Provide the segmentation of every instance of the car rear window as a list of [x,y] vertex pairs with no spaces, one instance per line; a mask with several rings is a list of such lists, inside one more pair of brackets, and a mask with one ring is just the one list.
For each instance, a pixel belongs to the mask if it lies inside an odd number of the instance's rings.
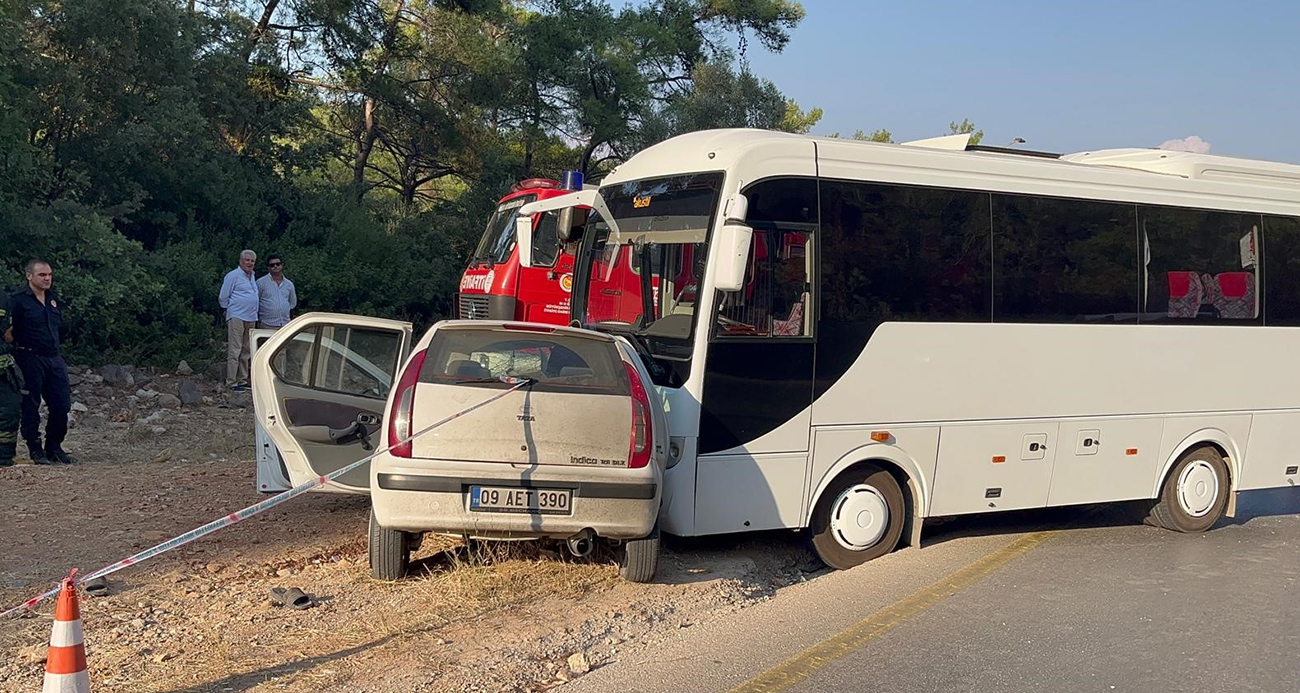
[[420,375],[420,382],[488,387],[508,387],[500,379],[508,377],[534,379],[534,391],[629,395],[626,373],[614,343],[605,338],[559,333],[546,333],[483,327],[445,327],[436,331],[428,349]]

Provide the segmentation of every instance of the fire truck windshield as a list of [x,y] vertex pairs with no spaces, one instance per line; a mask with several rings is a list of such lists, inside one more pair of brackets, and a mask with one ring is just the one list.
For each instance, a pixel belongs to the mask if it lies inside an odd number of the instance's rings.
[[470,262],[499,264],[508,261],[515,247],[515,221],[520,207],[536,199],[537,195],[523,195],[501,203],[489,220],[473,256]]

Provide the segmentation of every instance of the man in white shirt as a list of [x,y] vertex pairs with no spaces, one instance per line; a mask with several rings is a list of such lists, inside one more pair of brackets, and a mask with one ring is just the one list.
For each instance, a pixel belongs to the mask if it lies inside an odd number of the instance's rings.
[[296,289],[292,281],[285,277],[282,256],[273,254],[268,257],[268,273],[257,280],[259,296],[258,325],[260,329],[278,330],[291,320],[291,312],[297,305]]
[[258,320],[259,293],[253,270],[256,260],[256,252],[246,249],[241,252],[238,267],[226,274],[218,297],[220,306],[224,309],[228,332],[227,361],[227,382],[232,392],[247,391],[250,369],[250,332]]

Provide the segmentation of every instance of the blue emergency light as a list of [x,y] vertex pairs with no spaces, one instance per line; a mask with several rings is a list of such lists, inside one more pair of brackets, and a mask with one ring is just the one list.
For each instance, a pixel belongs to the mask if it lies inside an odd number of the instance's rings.
[[562,172],[561,179],[561,188],[567,190],[583,190],[584,178],[583,173],[579,171],[567,170]]

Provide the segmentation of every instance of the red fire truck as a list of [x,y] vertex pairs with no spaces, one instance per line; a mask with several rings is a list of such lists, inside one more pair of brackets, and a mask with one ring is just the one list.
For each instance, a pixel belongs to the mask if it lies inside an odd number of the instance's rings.
[[530,202],[558,196],[583,188],[582,175],[577,172],[564,172],[563,181],[541,178],[526,179],[512,186],[511,192],[502,198],[490,219],[462,277],[456,302],[458,317],[465,319],[500,319],[564,325],[569,323],[570,297],[573,285],[574,257],[561,238],[558,228],[559,219],[555,213],[535,214],[533,221],[531,267],[521,267],[516,246],[516,223],[519,208]]

